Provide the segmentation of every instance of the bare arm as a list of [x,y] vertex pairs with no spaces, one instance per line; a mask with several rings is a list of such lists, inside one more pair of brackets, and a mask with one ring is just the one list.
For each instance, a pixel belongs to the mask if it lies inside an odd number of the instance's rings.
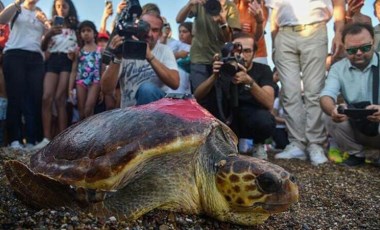
[[177,70],[170,69],[167,67],[153,56],[153,54],[147,55],[147,59],[150,64],[157,75],[165,85],[166,85],[173,89],[177,89],[179,86],[179,74]]
[[264,29],[266,25],[266,18],[268,14],[268,9],[265,7],[264,2],[261,2],[261,4],[257,3],[257,0],[255,0],[247,6],[249,7],[248,9],[254,18],[256,23],[256,25],[254,29],[254,37],[255,41],[258,41],[264,34]]
[[50,42],[51,38],[56,35],[62,33],[62,29],[61,27],[53,26],[45,35],[42,41],[41,46],[42,51],[46,51]]
[[273,9],[271,13],[271,21],[270,25],[271,29],[272,47],[272,59],[275,64],[275,39],[279,30],[279,26],[276,22],[277,12],[277,10]]
[[341,122],[347,120],[348,118],[346,115],[338,113],[335,101],[330,97],[328,96],[322,96],[320,99],[320,105],[324,113],[331,117],[334,122]]
[[250,91],[251,95],[266,108],[269,110],[272,110],[274,101],[274,91],[273,87],[269,86],[265,86],[261,87],[255,82],[254,82],[252,87]]
[[113,14],[112,4],[107,4],[103,12],[103,13],[100,26],[99,28],[99,32],[102,33],[106,33],[107,31],[107,21],[109,17]]
[[333,11],[334,25],[335,33],[334,37],[332,41],[332,49],[333,57],[332,55],[333,60],[337,59],[341,56],[343,55],[344,49],[341,32],[342,32],[345,22],[345,0],[333,0],[333,4],[334,8]]
[[189,0],[187,4],[182,8],[181,9],[178,13],[176,17],[176,21],[177,23],[181,23],[185,21],[192,9],[196,4],[204,4],[206,0]]
[[[11,20],[15,15],[18,10],[21,10],[21,4],[24,1],[15,1],[14,3],[10,4],[2,11],[1,10],[0,17],[0,24],[6,24],[10,22]],[[20,2],[22,2],[21,3],[17,3]]]
[[116,64],[112,62],[111,61],[107,69],[103,72],[101,80],[101,90],[104,94],[105,95],[113,95],[113,93],[117,85],[119,74],[120,68],[120,64]]
[[251,86],[250,92],[252,96],[266,108],[270,111],[273,109],[274,97],[274,91],[273,87],[266,85],[262,86],[258,85],[256,81],[251,78],[245,70],[239,72],[234,76],[233,83],[238,84],[247,84]]
[[202,99],[208,95],[213,87],[218,77],[218,74],[213,73],[212,75],[199,85],[196,89],[194,93],[194,97],[198,100]]
[[198,101],[208,95],[212,88],[213,88],[214,84],[218,78],[220,73],[220,69],[223,64],[223,62],[218,60],[220,60],[219,54],[215,54],[214,57],[213,67],[213,71],[212,75],[203,82],[195,89],[194,96]]

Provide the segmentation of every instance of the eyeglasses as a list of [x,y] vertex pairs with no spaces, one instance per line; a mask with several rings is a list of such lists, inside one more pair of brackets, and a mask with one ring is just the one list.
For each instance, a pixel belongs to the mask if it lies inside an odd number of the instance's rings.
[[246,48],[242,50],[244,54],[245,53],[252,53],[253,51],[254,50],[250,48]]
[[349,55],[353,55],[357,53],[358,49],[359,50],[364,53],[369,52],[371,50],[372,46],[372,44],[366,44],[368,45],[364,45],[359,47],[350,48],[346,49],[346,51]]

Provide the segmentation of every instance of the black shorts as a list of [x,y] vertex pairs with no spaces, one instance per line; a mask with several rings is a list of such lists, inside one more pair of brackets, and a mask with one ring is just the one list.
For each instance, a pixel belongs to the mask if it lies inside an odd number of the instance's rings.
[[46,72],[52,72],[58,74],[61,72],[71,72],[72,66],[72,61],[67,57],[67,53],[51,53],[47,61],[46,62]]

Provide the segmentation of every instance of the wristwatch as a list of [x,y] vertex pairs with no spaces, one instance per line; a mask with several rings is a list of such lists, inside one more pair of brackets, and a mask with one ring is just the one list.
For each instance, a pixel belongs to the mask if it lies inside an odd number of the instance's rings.
[[247,84],[244,84],[244,89],[248,91],[252,89],[254,82],[254,81],[251,82]]
[[122,60],[123,59],[119,59],[115,56],[112,56],[111,61],[115,64],[121,64]]
[[219,28],[224,29],[226,29],[228,27],[228,23],[227,22],[221,25],[219,25]]

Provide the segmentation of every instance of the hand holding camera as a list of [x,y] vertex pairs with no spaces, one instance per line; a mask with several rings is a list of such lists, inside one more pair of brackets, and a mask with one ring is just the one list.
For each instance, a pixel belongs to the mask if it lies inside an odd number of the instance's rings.
[[374,122],[378,122],[379,124],[380,120],[380,105],[375,105],[373,104],[366,107],[367,110],[371,110],[375,112],[373,113],[367,117],[368,120]]
[[213,74],[217,77],[219,77],[220,71],[221,66],[224,64],[222,60],[221,62],[220,56],[219,54],[215,54],[214,56],[213,69]]
[[121,0],[117,7],[117,13],[118,15],[121,14],[124,9],[128,7],[128,2],[126,0],[122,0],[122,2]]

